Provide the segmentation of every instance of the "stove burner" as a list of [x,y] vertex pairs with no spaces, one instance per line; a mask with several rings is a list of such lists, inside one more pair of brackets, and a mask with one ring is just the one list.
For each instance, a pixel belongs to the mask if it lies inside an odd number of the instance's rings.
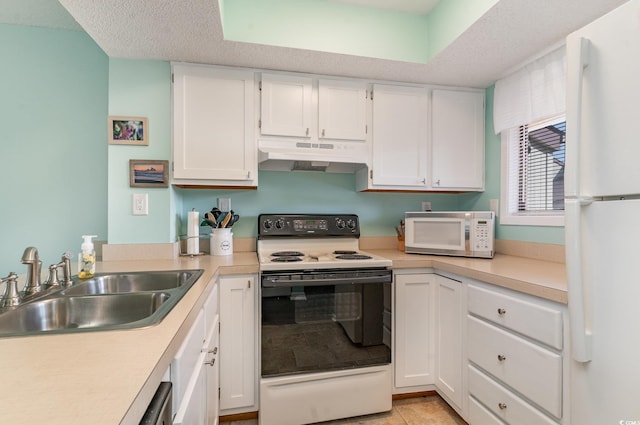
[[271,259],[271,262],[297,262],[302,261],[302,258],[295,256],[276,256],[275,258]]
[[357,251],[347,250],[337,250],[333,252],[333,254],[338,255],[346,255],[357,254]]
[[272,256],[277,257],[296,257],[305,255],[301,252],[297,251],[279,251],[271,254]]
[[337,254],[336,259],[347,260],[361,260],[369,259],[373,258],[367,255],[359,254],[345,254],[343,255],[338,255]]

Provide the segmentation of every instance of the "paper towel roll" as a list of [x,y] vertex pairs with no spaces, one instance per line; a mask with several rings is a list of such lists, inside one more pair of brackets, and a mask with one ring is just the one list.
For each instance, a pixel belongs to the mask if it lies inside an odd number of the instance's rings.
[[191,211],[188,213],[187,246],[187,254],[194,255],[199,253],[199,212],[195,211]]

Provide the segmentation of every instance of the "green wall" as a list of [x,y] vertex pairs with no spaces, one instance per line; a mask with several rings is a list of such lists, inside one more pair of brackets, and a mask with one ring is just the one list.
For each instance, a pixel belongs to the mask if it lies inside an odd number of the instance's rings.
[[221,5],[222,20],[224,24],[224,39],[229,40],[362,56],[421,63],[427,62],[427,28],[425,16],[357,6],[345,3],[310,0],[281,0],[277,2],[266,2],[259,0],[222,0]]
[[0,236],[0,278],[12,271],[23,275],[27,268],[19,262],[26,246],[38,247],[44,270],[51,264],[58,261],[66,249],[78,253],[82,234],[97,234],[101,240],[107,239],[107,143],[105,118],[107,114],[108,58],[86,33],[80,32],[0,24],[0,130]]
[[[129,159],[170,160],[171,152],[171,82],[170,64],[166,62],[118,59],[110,58],[109,63],[109,115],[147,117],[149,126],[149,146],[109,145],[108,154],[109,205],[108,226],[110,244],[137,243],[165,243],[175,241],[175,226],[172,219],[174,213],[173,188],[131,188],[129,176]],[[134,216],[132,212],[132,197],[133,193],[148,193],[149,216]]]
[[[309,172],[291,172],[259,171],[259,186],[257,190],[199,190],[185,189],[179,190],[182,200],[182,217],[186,217],[188,211],[194,209],[202,215],[217,204],[217,197],[230,197],[232,209],[242,217],[234,229],[234,235],[242,237],[255,237],[257,233],[257,216],[261,213],[352,213],[358,214],[361,222],[361,232],[363,236],[395,236],[394,226],[398,224],[406,211],[421,210],[421,201],[430,200],[434,209],[442,210],[457,209],[459,201],[457,195],[445,194],[431,194],[360,192],[355,192],[355,176],[351,174],[340,174]],[[183,218],[180,228],[180,235],[186,235],[186,224]],[[210,229],[207,225],[201,228],[201,234],[208,234]]]

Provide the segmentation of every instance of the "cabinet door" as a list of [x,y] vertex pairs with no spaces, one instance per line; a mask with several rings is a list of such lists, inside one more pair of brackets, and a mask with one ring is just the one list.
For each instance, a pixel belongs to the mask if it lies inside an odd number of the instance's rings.
[[186,392],[195,370],[199,368],[201,361],[200,357],[202,352],[203,343],[205,339],[205,324],[204,315],[201,310],[171,363],[171,380],[173,384],[173,412],[178,411],[186,398]]
[[219,69],[204,66],[175,64],[173,68],[173,158],[174,164],[173,179],[240,181],[249,181],[256,178],[257,170],[256,142],[253,131],[253,94],[254,81],[252,72]]
[[311,132],[312,110],[312,79],[308,78],[280,75],[262,74],[261,85],[261,134],[266,135],[283,136],[310,137]]
[[394,363],[395,387],[402,387],[433,384],[434,350],[433,343],[434,321],[434,287],[435,277],[431,274],[397,274],[395,278],[395,302],[393,313],[395,319],[394,330],[395,348]]
[[365,140],[367,128],[366,123],[366,113],[367,97],[366,84],[362,82],[341,81],[333,80],[319,80],[318,129],[318,138],[323,139]]
[[463,316],[462,307],[462,286],[461,282],[437,275],[435,279],[436,283],[436,321],[435,354],[436,364],[435,370],[436,380],[436,387],[452,402],[461,408],[462,398],[462,323]]
[[409,87],[396,86],[374,85],[372,143],[373,156],[372,181],[373,185],[389,185],[407,189],[416,188],[426,188],[427,168],[427,136],[428,98],[426,89]]
[[206,398],[207,394],[206,379],[206,369],[204,363],[206,353],[202,353],[198,358],[198,365],[193,374],[187,387],[183,401],[180,406],[175,415],[173,425],[207,425],[206,410]]
[[432,189],[469,189],[484,190],[484,94],[480,92],[474,92],[439,90],[434,90],[432,100],[432,157],[431,161],[432,173]]
[[211,329],[212,333],[208,340],[210,344],[206,347],[207,355],[205,359],[205,365],[207,377],[206,390],[207,398],[206,400],[207,408],[208,425],[218,425],[219,421],[219,326],[218,315],[216,315]]
[[254,405],[254,398],[256,377],[255,362],[255,307],[254,294],[255,278],[251,276],[234,276],[232,277],[221,277],[219,281],[220,305],[220,409],[230,409]]

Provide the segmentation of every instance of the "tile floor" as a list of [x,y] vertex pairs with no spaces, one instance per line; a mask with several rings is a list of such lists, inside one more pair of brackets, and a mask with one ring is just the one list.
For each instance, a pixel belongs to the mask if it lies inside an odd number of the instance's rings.
[[[357,417],[347,419],[325,422],[321,423],[324,425],[467,425],[465,421],[460,418],[440,397],[436,395],[394,400],[392,411],[383,413]],[[240,421],[222,422],[221,425],[257,425],[258,421],[254,419]]]

